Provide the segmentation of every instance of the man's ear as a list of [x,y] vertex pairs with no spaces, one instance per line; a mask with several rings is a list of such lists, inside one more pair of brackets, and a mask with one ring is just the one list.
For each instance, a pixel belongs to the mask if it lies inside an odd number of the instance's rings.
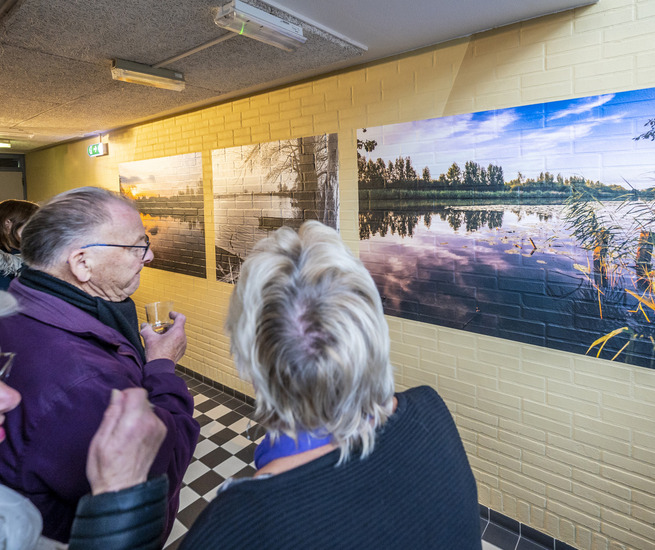
[[68,257],[67,262],[70,272],[74,278],[80,283],[85,283],[89,281],[91,277],[91,265],[90,258],[85,249],[79,249],[72,250]]

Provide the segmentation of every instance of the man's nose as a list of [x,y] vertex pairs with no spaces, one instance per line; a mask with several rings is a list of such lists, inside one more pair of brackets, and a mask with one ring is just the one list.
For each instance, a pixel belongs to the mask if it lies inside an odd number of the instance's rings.
[[149,248],[146,255],[143,260],[143,263],[146,264],[150,263],[154,258],[154,254],[152,248]]

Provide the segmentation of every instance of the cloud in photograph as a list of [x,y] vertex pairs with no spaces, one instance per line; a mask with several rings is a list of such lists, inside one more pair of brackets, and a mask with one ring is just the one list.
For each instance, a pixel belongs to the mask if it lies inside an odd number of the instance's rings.
[[608,95],[597,96],[589,100],[583,100],[579,101],[567,108],[558,111],[548,117],[551,120],[558,120],[573,115],[578,115],[591,112],[594,109],[604,105],[610,101],[615,97],[615,94],[606,94]]
[[[525,178],[536,178],[545,170],[564,177],[579,176],[608,185],[633,186],[637,188],[647,188],[653,186],[655,143],[634,140],[649,117],[648,113],[655,113],[655,95],[649,89],[512,108],[459,115],[370,128],[358,132],[358,139],[377,141],[377,147],[371,152],[360,151],[368,160],[381,158],[387,163],[399,157],[415,157],[414,167],[420,172],[426,166],[435,180],[456,162],[461,168],[469,161],[502,166],[506,181],[516,178],[519,171]],[[621,158],[620,166],[613,160],[618,151]]]

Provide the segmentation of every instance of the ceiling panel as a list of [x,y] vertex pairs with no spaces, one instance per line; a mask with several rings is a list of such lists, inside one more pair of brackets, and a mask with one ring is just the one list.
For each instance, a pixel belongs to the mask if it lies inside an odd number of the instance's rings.
[[24,129],[35,137],[15,142],[12,152],[25,152],[64,141],[98,133],[258,91],[438,43],[510,23],[589,4],[596,0],[414,0],[403,2],[396,0],[276,0],[265,4],[258,0],[248,2],[302,26],[307,42],[292,54],[239,35],[164,66],[184,73],[188,88],[181,93],[111,80],[110,63],[115,57],[153,66],[227,34],[213,23],[213,12],[226,0],[209,0],[108,2],[96,0],[0,0],[0,133]]

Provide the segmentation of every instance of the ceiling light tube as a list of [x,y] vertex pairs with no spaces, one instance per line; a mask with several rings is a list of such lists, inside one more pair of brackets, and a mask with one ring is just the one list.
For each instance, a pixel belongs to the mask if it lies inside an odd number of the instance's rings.
[[11,130],[7,129],[0,128],[0,139],[12,138],[17,139],[32,139],[34,136],[34,134],[16,129]]
[[298,46],[305,43],[306,39],[303,35],[303,31],[300,25],[293,24],[265,11],[250,5],[240,0],[232,0],[220,8],[214,19],[217,25],[230,31],[268,44],[290,52],[295,51]]
[[161,68],[154,68],[150,66],[134,62],[119,59],[115,59],[112,63],[111,73],[113,79],[131,83],[135,83],[169,90],[180,91],[185,90],[185,82],[183,74],[175,71]]
[[7,140],[0,140],[0,148],[11,148],[11,142]]

